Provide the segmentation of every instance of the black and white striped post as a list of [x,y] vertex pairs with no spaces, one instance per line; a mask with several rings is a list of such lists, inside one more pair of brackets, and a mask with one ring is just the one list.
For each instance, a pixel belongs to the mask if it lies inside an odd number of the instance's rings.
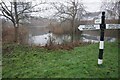
[[100,31],[100,37],[99,50],[98,63],[98,64],[102,64],[103,63],[103,59],[104,47],[104,29],[106,28],[105,19],[105,12],[102,12],[102,15],[101,20],[102,20],[100,25],[100,29],[101,33]]
[[107,29],[120,29],[120,24],[106,24],[105,21],[105,12],[102,12],[102,14],[101,19],[95,20],[95,24],[89,25],[81,25],[77,28],[82,31],[87,30],[99,30],[100,28],[100,37],[99,50],[98,61],[98,65],[101,65],[103,63],[103,59],[104,47],[104,30]]

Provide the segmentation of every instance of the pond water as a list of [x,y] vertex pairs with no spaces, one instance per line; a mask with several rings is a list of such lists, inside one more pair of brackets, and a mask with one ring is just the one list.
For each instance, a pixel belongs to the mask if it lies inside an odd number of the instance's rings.
[[70,42],[71,40],[71,36],[69,35],[56,35],[52,33],[48,33],[46,34],[35,36],[31,36],[29,40],[29,44],[31,44],[32,46],[32,44],[44,46],[47,44],[49,44],[51,40],[54,44],[61,44],[66,42]]
[[[32,45],[36,45],[45,46],[45,45],[50,43],[51,40],[54,44],[60,44],[64,43],[71,42],[72,37],[70,37],[72,36],[68,34],[58,35],[51,33],[47,33],[45,34],[40,35],[32,36],[30,33],[29,38],[30,36],[29,40],[29,44]],[[87,42],[98,43],[100,38],[100,36],[95,36],[87,34],[80,34],[82,35],[77,35],[74,37],[78,37],[74,39],[79,40],[83,42]],[[105,37],[105,41],[112,42],[116,41],[116,38],[110,37]]]

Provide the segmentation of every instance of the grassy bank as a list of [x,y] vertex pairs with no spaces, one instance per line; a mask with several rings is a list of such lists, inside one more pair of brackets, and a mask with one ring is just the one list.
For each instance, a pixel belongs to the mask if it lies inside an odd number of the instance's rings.
[[[74,49],[69,51],[65,50],[55,50],[57,51],[48,50],[41,48],[30,48],[26,46],[6,45],[9,47],[11,47],[11,49],[6,49],[3,54],[3,74],[2,72],[3,78],[17,78],[15,77],[22,78],[50,78],[48,77],[55,78],[117,78],[118,76],[118,44],[116,43],[105,43],[104,62],[102,66],[98,66],[97,64],[98,54],[98,44],[93,44],[86,46],[79,47],[75,47]],[[4,49],[7,46],[3,46]]]

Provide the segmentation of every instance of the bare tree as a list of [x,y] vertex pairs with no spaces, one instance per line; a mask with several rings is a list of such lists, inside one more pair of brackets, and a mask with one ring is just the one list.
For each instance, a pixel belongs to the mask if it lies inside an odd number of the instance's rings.
[[118,10],[118,15],[119,17],[118,22],[120,25],[120,0],[117,4]]
[[[113,14],[115,18],[115,15],[118,19],[118,24],[120,24],[120,1],[118,0],[112,0],[108,2],[104,1],[103,1],[101,9],[106,11],[110,11],[111,13],[111,17]],[[120,43],[120,29],[118,29],[118,40]],[[119,46],[120,46],[120,45],[119,44]]]
[[[28,13],[33,12],[32,9],[37,6],[41,4],[44,4],[46,2],[40,2],[39,4],[31,5],[31,2],[24,2],[20,1],[22,2],[17,2],[17,0],[13,0],[12,2],[8,2],[11,4],[9,6],[7,2],[6,4],[5,1],[1,0],[1,4],[0,2],[1,7],[2,15],[11,21],[12,21],[13,25],[14,25],[15,33],[15,39],[14,40],[17,44],[19,39],[18,40],[18,36],[19,38],[18,33],[19,24],[20,20],[21,20],[26,17],[25,16],[24,14]],[[38,12],[40,10],[36,11],[38,10],[34,11],[34,12]]]
[[108,1],[103,1],[101,6],[101,10],[105,10],[105,11],[109,12],[110,16],[113,16],[113,18],[118,18],[118,22],[120,19],[120,1],[116,0],[112,0],[110,1],[106,2]]
[[85,12],[86,12],[83,5],[80,1],[76,0],[69,0],[71,1],[67,1],[66,3],[60,3],[60,2],[56,4],[56,3],[51,4],[53,5],[53,7],[58,11],[55,13],[55,17],[59,17],[59,18],[62,22],[66,22],[64,21],[69,20],[71,22],[72,32],[72,42],[74,38],[73,39],[73,35],[74,35],[76,31],[75,26],[75,21],[76,19],[80,19]]

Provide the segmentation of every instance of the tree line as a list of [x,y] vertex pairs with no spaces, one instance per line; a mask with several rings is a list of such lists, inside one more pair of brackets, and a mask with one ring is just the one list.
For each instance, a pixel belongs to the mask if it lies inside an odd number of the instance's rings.
[[[0,5],[0,11],[2,12],[2,16],[3,16],[8,19],[13,23],[15,35],[14,34],[14,39],[15,43],[18,43],[19,39],[18,31],[20,23],[20,21],[21,21],[28,18],[32,12],[37,12],[41,13],[43,10],[39,6],[41,5],[48,4],[47,2],[42,2],[44,1],[40,0],[40,3],[37,3],[33,5],[32,2],[24,2],[20,0],[19,1],[19,2],[16,0],[9,1],[9,5],[3,0],[1,0]],[[55,13],[53,17],[57,17],[58,21],[62,22],[61,23],[61,24],[66,21],[69,21],[71,25],[72,29],[71,28],[72,32],[71,31],[72,38],[72,42],[74,38],[74,36],[73,36],[76,32],[75,22],[77,21],[79,22],[82,18],[87,12],[83,3],[81,2],[83,1],[77,0],[68,0],[70,1],[60,2],[56,2],[58,3],[54,2],[50,3],[50,5],[51,5],[54,10],[55,8]],[[101,9],[103,10],[107,10],[111,11],[111,15],[114,15],[119,17],[118,23],[119,22],[120,24],[120,1],[113,2],[109,2],[109,3],[103,1],[101,7],[102,5]],[[37,10],[36,11],[36,7],[39,7]],[[49,10],[50,9],[46,9],[44,10]]]

